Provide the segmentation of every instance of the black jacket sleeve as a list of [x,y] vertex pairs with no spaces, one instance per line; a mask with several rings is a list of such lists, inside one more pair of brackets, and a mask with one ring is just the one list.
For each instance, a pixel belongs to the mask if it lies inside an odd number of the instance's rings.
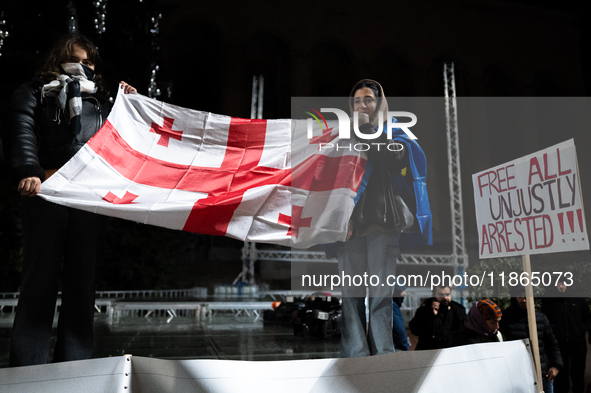
[[581,317],[581,321],[584,326],[585,330],[589,331],[589,339],[591,342],[591,311],[585,299],[583,298],[584,299],[580,299]]
[[544,348],[546,355],[547,359],[547,363],[548,369],[552,367],[562,370],[563,366],[563,362],[559,346],[554,334],[550,323],[546,316],[538,312],[535,317],[539,318],[542,323],[544,330],[543,336],[544,342]]
[[425,334],[429,335],[433,332],[435,319],[436,319],[431,306],[431,302],[427,302],[419,307],[416,312],[414,317],[409,323],[409,327],[411,332],[416,336],[421,336]]
[[11,177],[17,182],[26,177],[37,176],[43,181],[45,180],[45,173],[39,162],[36,133],[37,127],[37,122],[40,116],[41,105],[40,104],[40,83],[31,82],[22,85],[17,88],[12,97],[9,108],[7,125],[3,139],[3,146],[11,174]]
[[463,330],[465,326],[464,327],[464,323],[467,317],[466,310],[463,306],[458,303],[454,301],[452,301],[451,305],[454,311],[454,322],[452,328],[452,330]]

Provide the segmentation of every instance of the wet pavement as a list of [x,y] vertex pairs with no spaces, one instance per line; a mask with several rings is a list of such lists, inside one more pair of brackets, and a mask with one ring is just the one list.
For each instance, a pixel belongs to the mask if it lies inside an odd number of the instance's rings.
[[[257,320],[252,316],[236,316],[230,313],[216,313],[213,318],[197,321],[192,317],[176,317],[169,320],[168,316],[156,317],[122,317],[119,323],[109,325],[106,315],[97,313],[95,319],[95,343],[93,357],[97,358],[130,354],[135,356],[152,357],[163,359],[216,359],[239,360],[280,360],[313,359],[338,357],[340,348],[340,337],[323,340],[313,337],[304,337],[294,336],[292,326],[264,324],[261,318]],[[0,367],[7,367],[13,314],[0,315]],[[55,341],[56,329],[52,329],[52,341]]]

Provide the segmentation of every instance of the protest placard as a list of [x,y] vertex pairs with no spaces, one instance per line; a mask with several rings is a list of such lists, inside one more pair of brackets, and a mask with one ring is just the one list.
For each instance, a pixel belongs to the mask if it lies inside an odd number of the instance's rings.
[[582,250],[589,249],[574,140],[572,139],[512,161],[472,175],[479,240],[479,258],[486,258]]
[[[581,250],[589,249],[576,153],[573,138],[551,147],[473,175],[474,196],[479,240],[479,258],[487,258],[522,255],[524,272],[528,277],[532,276],[529,254],[537,254]],[[528,279],[525,288],[530,337],[537,337],[537,332],[532,282]],[[538,344],[537,340],[531,340],[539,392],[542,391],[542,379]]]

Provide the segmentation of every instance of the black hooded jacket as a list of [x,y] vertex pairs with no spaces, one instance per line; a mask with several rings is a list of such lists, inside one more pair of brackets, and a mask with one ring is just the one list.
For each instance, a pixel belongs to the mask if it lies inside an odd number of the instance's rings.
[[[560,370],[564,367],[559,347],[547,317],[542,312],[535,311],[541,367],[544,376],[552,366]],[[511,297],[511,306],[504,310],[500,325],[500,329],[504,336],[509,340],[519,340],[529,338],[529,327],[527,314],[527,310],[520,307],[517,302],[516,298]]]
[[450,310],[443,310],[440,306],[440,310],[436,316],[432,313],[432,303],[437,299],[433,297],[426,300],[417,310],[413,319],[409,322],[409,326],[412,333],[419,338],[416,350],[423,350],[447,348],[452,346],[452,340],[453,336],[464,329],[464,322],[466,318],[466,312],[464,307],[455,301],[450,301]]

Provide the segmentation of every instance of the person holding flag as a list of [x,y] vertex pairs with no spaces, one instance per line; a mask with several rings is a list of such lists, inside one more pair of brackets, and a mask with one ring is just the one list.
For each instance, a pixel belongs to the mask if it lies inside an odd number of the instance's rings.
[[[431,244],[431,216],[425,182],[426,172],[426,158],[420,146],[399,129],[393,130],[392,141],[386,138],[387,127],[384,123],[383,132],[376,141],[381,145],[373,144],[368,154],[368,160],[349,223],[346,241],[327,246],[327,256],[337,255],[340,273],[346,276],[365,275],[379,277],[380,283],[360,285],[345,280],[342,284],[343,295],[342,304],[343,320],[341,342],[341,357],[355,357],[385,354],[393,351],[392,329],[393,325],[392,306],[393,286],[386,284],[386,279],[396,274],[396,261],[401,246]],[[349,109],[355,123],[355,111],[358,116],[358,123],[352,125],[364,134],[373,134],[388,117],[388,105],[381,85],[376,81],[365,79],[355,84],[349,97]],[[365,300],[368,289],[369,321],[366,322]]]
[[[4,137],[4,148],[11,173],[21,195],[20,213],[23,231],[23,262],[20,295],[14,322],[10,353],[10,366],[40,365],[49,361],[51,332],[60,280],[62,284],[62,303],[59,317],[57,335],[53,358],[55,362],[90,358],[93,347],[93,339],[95,266],[99,257],[106,221],[106,217],[48,202],[38,196],[42,182],[68,161],[102,126],[112,106],[107,98],[108,90],[102,75],[102,61],[95,45],[83,35],[74,34],[61,39],[50,52],[38,76],[31,81],[17,88],[11,101],[8,123]],[[137,90],[124,82],[119,85],[127,94]]]

